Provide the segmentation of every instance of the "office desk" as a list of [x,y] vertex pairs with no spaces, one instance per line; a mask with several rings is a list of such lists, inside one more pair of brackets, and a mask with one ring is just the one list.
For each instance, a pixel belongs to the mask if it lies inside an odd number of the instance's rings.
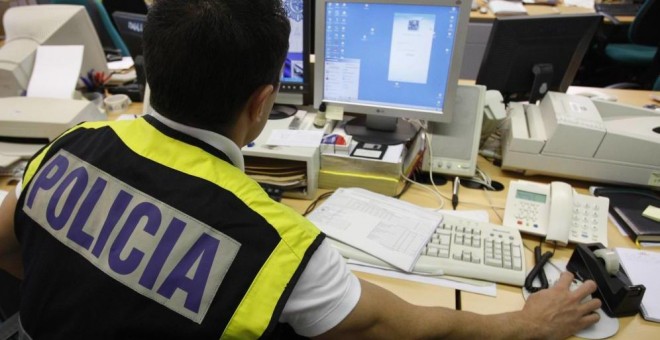
[[[542,5],[538,4],[525,4],[524,6],[527,11],[528,15],[538,15],[561,14],[595,13],[593,8],[586,8],[571,6],[567,6],[563,5],[563,1],[560,1],[560,4],[555,6]],[[471,11],[470,16],[470,22],[492,22],[496,16],[490,10],[484,14],[480,13],[477,9],[477,11]],[[477,0],[481,7],[482,6],[489,7],[484,0]],[[627,20],[632,17],[621,17],[621,20]]]
[[[455,308],[454,289],[445,288],[375,275],[358,273],[358,276],[392,291],[405,300],[418,305],[439,306]],[[483,314],[490,314],[518,310],[524,305],[521,288],[498,284],[497,297],[491,297],[470,293],[461,293],[462,309]],[[462,188],[460,192],[459,210],[487,210],[492,223],[500,224],[506,201],[506,190],[499,192],[487,192]],[[647,339],[657,338],[660,333],[660,324],[645,321],[639,315],[620,319],[620,329],[615,338],[628,339],[626,338]],[[549,182],[557,178],[543,176],[527,177],[511,172],[505,172],[481,157],[478,161],[479,168],[489,175],[493,180],[501,183],[508,189],[510,181],[523,178],[540,182]],[[606,89],[572,88],[568,92],[599,91],[617,96],[620,101],[640,106],[651,102],[650,91],[639,91]],[[421,206],[435,208],[439,206],[436,196],[416,186],[412,186],[401,198]],[[609,247],[634,247],[633,243],[609,222]],[[302,213],[312,201],[306,200],[284,199],[283,203]],[[568,261],[574,247],[558,248],[553,259]],[[581,193],[586,193],[590,183],[585,182],[560,179],[570,184]],[[541,241],[536,237],[523,235],[524,243],[530,250]],[[0,178],[0,189],[13,190],[13,184],[9,183],[9,178]],[[129,109],[128,113],[138,114],[142,112],[142,103],[133,103]],[[452,188],[449,184],[438,187],[443,194],[450,196]],[[530,269],[532,264],[531,252],[526,251],[526,259]],[[445,209],[450,207],[449,202],[445,202]],[[109,119],[116,119],[117,115],[111,115]],[[319,190],[319,195],[328,190]],[[546,244],[543,250],[551,248]]]
[[[559,4],[555,6],[551,6],[538,4],[524,4],[524,6],[527,11],[528,15],[538,15],[561,14],[572,14],[593,13],[595,12],[593,8],[587,8],[572,6],[567,6],[563,4],[563,1],[559,1]],[[489,10],[487,13],[481,13],[478,10],[470,12],[470,22],[492,22],[496,16]],[[617,16],[616,18],[621,23],[629,23],[634,20],[634,16]],[[479,5],[488,7],[486,2],[482,0],[478,0]],[[610,22],[607,18],[605,22]]]

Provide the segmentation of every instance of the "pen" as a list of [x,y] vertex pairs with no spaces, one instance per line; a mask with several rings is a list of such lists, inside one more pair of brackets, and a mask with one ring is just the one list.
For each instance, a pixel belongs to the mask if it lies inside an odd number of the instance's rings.
[[458,198],[458,193],[460,182],[460,181],[459,177],[455,177],[453,188],[452,199],[452,206],[455,211],[459,201]]

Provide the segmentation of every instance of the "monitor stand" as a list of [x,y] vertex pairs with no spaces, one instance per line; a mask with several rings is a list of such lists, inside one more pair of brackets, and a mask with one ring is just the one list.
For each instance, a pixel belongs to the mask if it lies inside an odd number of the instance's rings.
[[274,120],[287,118],[295,114],[298,110],[296,106],[292,105],[279,104],[275,104],[272,109],[269,115],[269,119]]
[[394,117],[388,117],[367,115],[352,119],[345,124],[345,132],[355,140],[361,142],[377,144],[392,145],[406,143],[416,136],[418,128],[408,121]]
[[534,74],[534,78],[532,86],[530,90],[529,103],[534,104],[539,100],[543,98],[548,91],[553,77],[553,68],[552,64],[535,64],[532,68],[532,73]]

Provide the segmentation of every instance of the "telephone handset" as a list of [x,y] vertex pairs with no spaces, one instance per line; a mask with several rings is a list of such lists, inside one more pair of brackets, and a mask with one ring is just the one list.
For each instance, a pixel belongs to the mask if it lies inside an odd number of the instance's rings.
[[576,193],[569,184],[557,181],[547,184],[520,180],[511,182],[508,193],[503,225],[515,227],[522,232],[546,237],[546,241],[553,241],[561,245],[565,245],[569,242],[578,243],[590,243],[599,242],[607,246],[607,219],[609,200],[605,197],[595,197]]
[[554,241],[561,245],[565,245],[568,243],[569,227],[570,226],[567,222],[572,220],[573,206],[573,190],[569,184],[555,181],[550,183],[550,204],[549,211],[548,226],[552,226],[552,228],[548,228],[546,236],[546,241]]

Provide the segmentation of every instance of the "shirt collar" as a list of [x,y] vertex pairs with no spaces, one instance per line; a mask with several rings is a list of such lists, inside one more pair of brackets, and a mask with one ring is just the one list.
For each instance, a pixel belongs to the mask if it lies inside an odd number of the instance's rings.
[[176,122],[165,117],[158,113],[154,110],[150,108],[149,114],[162,123],[170,128],[200,140],[219,150],[225,154],[237,168],[244,172],[244,160],[243,155],[239,147],[230,139],[220,134],[207,130],[192,127]]

